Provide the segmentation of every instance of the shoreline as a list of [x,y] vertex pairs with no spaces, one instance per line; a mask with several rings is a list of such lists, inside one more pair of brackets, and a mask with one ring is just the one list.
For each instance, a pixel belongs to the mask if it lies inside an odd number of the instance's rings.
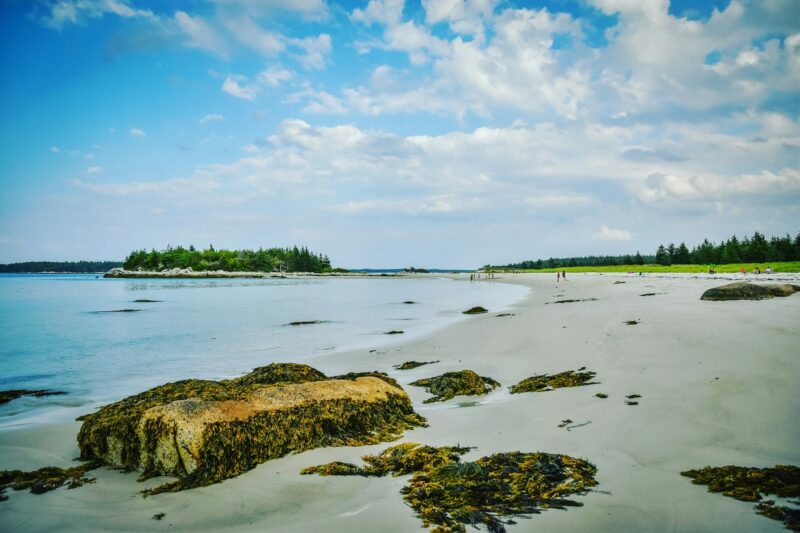
[[[545,451],[583,457],[598,466],[598,491],[578,498],[585,506],[564,512],[551,510],[509,527],[509,531],[662,531],[685,530],[724,531],[783,531],[780,523],[756,515],[749,504],[711,493],[678,475],[681,470],[709,465],[769,466],[800,463],[800,424],[792,421],[800,406],[795,390],[800,368],[795,352],[800,338],[796,326],[800,317],[800,295],[763,301],[700,302],[703,290],[722,284],[721,277],[603,275],[573,275],[559,285],[550,274],[506,274],[488,282],[521,284],[532,289],[509,310],[514,316],[498,317],[496,311],[462,320],[418,338],[389,343],[372,354],[366,348],[309,356],[301,360],[328,374],[362,370],[380,370],[399,380],[430,427],[407,432],[399,442],[478,446],[465,460],[500,451]],[[14,530],[138,530],[169,526],[170,530],[311,531],[324,527],[329,531],[369,530],[379,523],[387,532],[417,530],[422,526],[398,494],[403,478],[352,479],[299,476],[300,468],[335,460],[358,462],[359,456],[384,450],[389,444],[373,446],[318,449],[268,462],[241,476],[210,487],[144,499],[137,492],[163,482],[164,478],[137,483],[134,475],[103,469],[96,471],[97,483],[74,491],[62,489],[40,496],[14,492],[0,506],[2,523]],[[77,453],[74,437],[78,423],[0,430],[0,468],[33,468],[54,464],[65,467]],[[421,404],[428,394],[408,382],[465,367],[500,381],[503,387],[484,397],[460,397],[444,403]],[[597,373],[599,385],[509,396],[507,387],[531,375],[577,369],[582,366]],[[391,368],[407,360],[440,360],[437,364],[404,371]],[[557,425],[564,417],[589,424],[569,432]],[[643,395],[637,406],[625,406],[623,396],[634,393]],[[565,298],[598,300],[556,305],[544,305]],[[149,518],[157,512],[167,513],[162,523]],[[596,392],[608,393],[609,399],[594,398]],[[622,323],[631,319],[640,321],[635,327]]]

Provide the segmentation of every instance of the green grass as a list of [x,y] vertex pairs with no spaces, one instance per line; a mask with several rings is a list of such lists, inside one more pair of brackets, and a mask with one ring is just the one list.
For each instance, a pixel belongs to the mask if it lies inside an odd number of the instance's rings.
[[[538,270],[528,269],[519,270],[519,272],[548,273],[554,273],[558,271],[575,272],[592,272],[625,273],[629,272],[660,273],[707,273],[710,268],[715,268],[717,273],[733,273],[740,272],[743,267],[749,272],[753,271],[756,266],[761,267],[762,273],[767,266],[771,266],[774,273],[800,272],[800,260],[791,262],[755,263],[740,263],[720,265],[673,265],[669,266],[653,265],[628,265],[569,267],[542,269]],[[495,272],[511,272],[511,269],[494,269]]]

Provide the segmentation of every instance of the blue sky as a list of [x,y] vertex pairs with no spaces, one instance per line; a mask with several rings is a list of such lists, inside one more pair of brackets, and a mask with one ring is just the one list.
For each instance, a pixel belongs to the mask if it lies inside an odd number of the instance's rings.
[[335,2],[323,0],[198,0],[194,1],[86,0],[29,1],[4,1],[0,21],[3,119],[0,128],[0,260],[123,258],[131,249],[183,244],[247,247],[300,244],[328,254],[337,265],[356,267],[404,266],[467,267],[539,257],[652,251],[660,242],[724,238],[734,233],[796,233],[800,228],[800,6],[795,0],[731,1],[558,0],[525,2],[450,0]]

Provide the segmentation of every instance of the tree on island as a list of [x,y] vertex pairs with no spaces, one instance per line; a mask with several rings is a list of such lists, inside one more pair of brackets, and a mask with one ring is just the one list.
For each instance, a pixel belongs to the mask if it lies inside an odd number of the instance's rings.
[[187,248],[180,246],[174,248],[170,246],[160,252],[153,249],[149,252],[142,250],[133,251],[125,260],[123,266],[127,270],[162,271],[176,268],[181,269],[190,268],[195,271],[213,271],[217,270],[239,272],[251,271],[264,272],[280,271],[289,272],[314,272],[318,273],[331,271],[331,263],[327,256],[310,252],[306,247],[278,248],[251,250],[216,250],[211,244],[208,249],[198,250],[191,246]]

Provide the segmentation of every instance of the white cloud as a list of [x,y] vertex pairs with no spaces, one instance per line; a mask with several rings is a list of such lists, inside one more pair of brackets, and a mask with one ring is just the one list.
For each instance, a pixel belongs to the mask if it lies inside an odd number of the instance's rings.
[[209,52],[223,58],[228,57],[229,53],[228,45],[222,36],[200,17],[193,17],[185,12],[181,11],[177,11],[174,16],[174,19],[177,24],[180,31],[188,37],[187,46]]
[[89,174],[93,174],[102,173],[103,171],[103,167],[99,166],[91,166],[87,168],[86,173]]
[[281,34],[265,30],[254,21],[252,17],[246,14],[242,14],[234,17],[223,17],[222,21],[231,34],[243,44],[263,56],[271,57],[285,50],[284,38]]
[[132,128],[128,131],[130,135],[136,137],[146,137],[146,133],[142,130],[137,128]]
[[222,114],[213,113],[205,115],[198,123],[203,124],[213,122],[220,122],[225,120],[225,118]]
[[630,241],[632,238],[631,234],[627,231],[623,229],[612,229],[605,225],[603,225],[598,232],[593,233],[591,237],[595,240],[610,241]]
[[290,45],[303,49],[304,53],[296,56],[297,61],[306,69],[323,69],[325,66],[325,57],[330,54],[332,48],[331,39],[328,34],[321,34],[316,37],[306,37],[302,39],[288,39]]
[[238,98],[252,101],[257,97],[258,89],[255,85],[246,86],[239,83],[247,80],[242,76],[227,76],[223,83],[221,90],[233,96]]
[[380,213],[398,213],[410,215],[433,214],[448,214],[480,208],[481,202],[479,198],[464,198],[453,195],[439,195],[405,200],[383,200],[377,199],[351,202],[329,206],[327,210],[346,215],[358,215],[371,212]]
[[399,23],[402,17],[404,5],[404,0],[369,0],[367,6],[363,9],[358,8],[354,9],[351,15],[352,19],[369,26],[374,23],[378,23],[384,25],[390,25]]
[[257,77],[257,79],[260,83],[269,87],[277,87],[282,83],[291,80],[294,76],[292,72],[279,66],[273,65],[260,72]]
[[61,152],[60,148],[56,146],[52,146],[51,148],[50,146],[50,151],[55,154],[57,154]]
[[107,14],[111,14],[124,18],[132,18],[141,17],[149,19],[157,19],[152,11],[135,9],[129,6],[127,0],[58,0],[49,4],[47,12],[41,19],[44,25],[60,31],[68,24],[83,24],[89,19],[100,18]]

